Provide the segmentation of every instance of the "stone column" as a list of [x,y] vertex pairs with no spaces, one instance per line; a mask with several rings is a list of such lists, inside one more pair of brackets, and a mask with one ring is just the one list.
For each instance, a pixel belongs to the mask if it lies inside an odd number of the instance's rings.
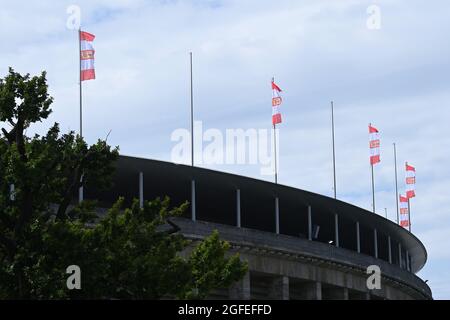
[[248,271],[245,276],[239,281],[230,287],[229,292],[229,298],[233,300],[250,300],[251,298],[250,283],[250,274]]
[[289,278],[286,276],[276,276],[272,281],[271,286],[271,290],[269,294],[269,299],[274,300],[289,300]]
[[305,300],[322,300],[322,287],[321,283],[317,281],[318,282],[310,282],[302,286],[302,290],[304,291],[304,294],[302,294],[302,298]]

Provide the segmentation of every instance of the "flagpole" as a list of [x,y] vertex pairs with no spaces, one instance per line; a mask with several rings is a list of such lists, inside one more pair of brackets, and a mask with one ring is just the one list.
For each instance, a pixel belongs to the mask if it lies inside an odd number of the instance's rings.
[[[277,152],[276,135],[276,125],[274,122],[273,126],[274,134],[274,152],[275,152],[274,156],[275,160],[275,184],[279,183],[278,182],[277,162]],[[274,83],[274,77],[272,77],[272,83]]]
[[408,223],[410,233],[411,231],[411,222],[410,213],[411,211],[410,198],[408,198]]
[[[81,70],[82,66],[81,53],[81,28],[79,28],[78,33],[79,47],[79,51],[78,55],[79,59],[79,105],[80,112],[79,114],[80,120],[79,118],[80,124],[80,138],[83,138],[82,125],[82,83]],[[80,204],[82,202],[84,198],[83,192],[83,188],[82,184],[79,190],[79,200]],[[83,176],[82,174],[81,177],[81,181],[82,183]]]
[[194,109],[193,90],[193,54],[194,53],[190,52],[190,97],[191,117],[191,166],[194,166],[194,114],[193,107]]
[[334,119],[334,104],[332,100],[331,102],[331,106],[332,124],[332,144],[333,162],[333,170],[334,188],[334,196],[335,200],[337,198],[336,181],[336,168],[335,149],[335,138]]
[[80,137],[83,137],[82,128],[82,86],[81,69],[82,65],[81,56],[81,27],[78,31],[79,49],[79,54],[78,52],[79,63],[79,108],[80,112],[79,114],[80,120],[79,118],[80,124]]
[[395,181],[396,199],[397,218],[397,224],[400,224],[399,209],[399,199],[398,188],[398,184],[397,165],[397,156],[396,147],[396,143],[393,143],[394,153],[395,172]]
[[274,133],[274,141],[275,157],[275,184],[279,183],[278,182],[277,164],[277,152],[276,135],[276,126],[274,123],[273,127]]
[[374,214],[376,210],[375,203],[375,192],[374,175],[374,166],[375,165],[371,164],[371,168],[372,182],[372,188],[373,204],[373,212]]

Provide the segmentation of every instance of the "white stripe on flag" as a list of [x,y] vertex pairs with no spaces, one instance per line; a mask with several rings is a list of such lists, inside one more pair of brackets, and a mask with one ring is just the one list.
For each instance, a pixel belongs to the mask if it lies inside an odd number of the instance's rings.
[[91,41],[86,41],[82,40],[81,43],[81,51],[88,50],[94,50],[93,46]]
[[85,70],[94,69],[94,61],[93,59],[89,59],[87,60],[81,60],[81,70]]

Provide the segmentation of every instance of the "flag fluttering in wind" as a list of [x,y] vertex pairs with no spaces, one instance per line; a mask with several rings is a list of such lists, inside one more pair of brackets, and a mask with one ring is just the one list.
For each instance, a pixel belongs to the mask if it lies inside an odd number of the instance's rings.
[[369,136],[370,156],[370,165],[374,165],[380,162],[380,140],[379,131],[374,127],[370,124],[369,125]]
[[378,129],[377,129],[371,124],[369,124],[369,136],[370,158],[371,169],[372,183],[372,195],[373,201],[372,203],[373,213],[377,212],[376,211],[375,200],[375,193],[374,170],[374,165],[380,162],[380,138]]
[[412,166],[407,163],[406,164],[406,197],[409,199],[415,197],[415,190],[416,176],[415,167]]
[[408,228],[410,224],[409,221],[409,209],[408,198],[404,196],[400,195],[399,197],[400,203],[400,226],[405,227],[403,228]]
[[83,81],[88,80],[95,79],[94,57],[95,51],[93,47],[92,43],[95,37],[94,35],[80,30],[80,80]]
[[282,99],[280,95],[282,91],[278,85],[277,86],[273,80],[272,81],[272,123],[274,126],[282,122],[281,113],[279,109],[279,107],[282,103]]

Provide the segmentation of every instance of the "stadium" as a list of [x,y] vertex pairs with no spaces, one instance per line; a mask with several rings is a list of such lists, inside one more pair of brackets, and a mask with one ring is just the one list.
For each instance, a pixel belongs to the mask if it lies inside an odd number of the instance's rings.
[[[118,160],[113,187],[107,191],[84,190],[85,198],[98,199],[101,207],[109,207],[120,195],[129,201],[134,198],[149,200],[159,197],[169,196],[173,205],[190,201],[190,208],[184,216],[173,220],[180,228],[182,232],[193,244],[217,229],[222,239],[229,241],[233,252],[239,252],[242,259],[248,262],[249,271],[243,279],[228,289],[216,290],[209,298],[214,299],[341,300],[422,300],[432,299],[432,293],[427,284],[416,275],[426,263],[427,252],[422,242],[411,233],[389,220],[358,207],[332,198],[298,189],[255,179],[201,168],[153,160],[122,156]],[[381,288],[369,290],[367,286],[367,266],[378,265],[381,271]]]

